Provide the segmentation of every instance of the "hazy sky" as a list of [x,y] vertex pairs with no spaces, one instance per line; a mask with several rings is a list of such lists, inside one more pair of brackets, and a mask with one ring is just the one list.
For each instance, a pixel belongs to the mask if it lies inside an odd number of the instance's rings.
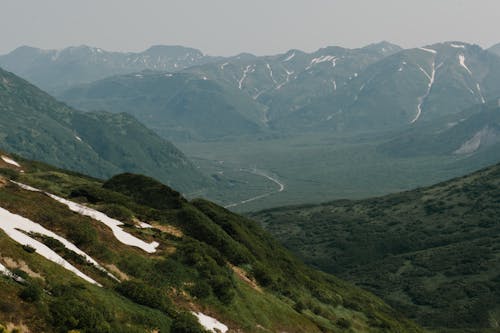
[[281,52],[294,48],[310,51],[329,45],[356,47],[383,40],[387,40],[405,47],[419,46],[445,40],[458,40],[476,43],[484,47],[500,42],[500,0],[494,0],[77,0],[0,0],[0,54],[4,54],[21,45],[30,45],[43,48],[57,48],[84,44],[103,48],[108,50],[139,51],[156,44],[170,44],[192,46],[212,55],[230,55],[245,51],[261,55]]

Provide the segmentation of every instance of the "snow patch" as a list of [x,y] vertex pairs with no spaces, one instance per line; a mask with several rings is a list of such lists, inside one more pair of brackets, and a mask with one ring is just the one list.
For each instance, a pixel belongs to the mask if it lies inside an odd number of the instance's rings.
[[192,314],[196,316],[200,324],[207,330],[211,332],[217,333],[218,331],[222,333],[226,333],[229,329],[228,326],[225,325],[214,318],[206,315],[200,312],[192,312]]
[[149,229],[153,228],[153,226],[147,223],[143,222],[139,222],[138,224],[140,228],[145,229]]
[[[104,224],[111,229],[116,239],[122,243],[130,246],[137,247],[148,253],[154,253],[159,245],[159,243],[157,242],[148,243],[122,230],[123,223],[115,219],[109,217],[103,213],[88,207],[57,196],[46,192],[43,192],[48,196],[57,201],[66,205],[71,210],[82,215],[87,216]],[[37,192],[42,192],[42,191],[24,184],[14,182],[19,186],[24,189]]]
[[284,68],[287,75],[286,79],[285,80],[285,81],[278,85],[275,89],[278,90],[280,89],[290,81],[290,76],[294,74],[294,71],[289,71],[285,68]]
[[75,139],[81,142],[82,142],[82,140],[79,136],[75,135]]
[[462,67],[466,69],[468,73],[472,75],[472,73],[468,67],[466,66],[465,61],[466,60],[464,55],[462,54],[460,54],[459,57],[459,62]]
[[1,158],[5,163],[13,165],[17,167],[21,167],[19,163],[18,163],[14,160],[4,155],[1,155]]
[[32,247],[38,254],[72,272],[83,279],[93,284],[101,286],[100,284],[76,268],[55,252],[44,244],[26,234],[27,233],[38,233],[58,240],[67,248],[85,257],[85,259],[97,267],[101,267],[96,261],[65,239],[46,229],[40,225],[30,220],[18,215],[12,213],[0,207],[0,228],[12,239],[20,244]]
[[421,50],[435,54],[437,54],[437,51],[429,48],[420,47],[419,49]]
[[499,133],[487,126],[482,129],[473,135],[473,137],[468,140],[461,145],[461,147],[454,151],[454,154],[460,155],[463,154],[470,154],[476,152],[480,147],[484,145],[488,145],[499,141],[500,137]]
[[478,84],[477,82],[476,87],[481,99],[481,101],[484,105],[486,102],[486,101],[483,94],[482,93],[481,88],[479,82]]
[[295,52],[291,53],[293,54],[290,54],[287,58],[283,60],[283,62],[287,62],[291,60],[295,57]]
[[223,63],[220,67],[221,70],[225,70],[223,69],[228,65],[230,64],[227,62],[225,63]]
[[325,55],[323,56],[322,56],[312,59],[309,66],[306,69],[306,70],[317,64],[325,62],[331,62],[333,67],[335,67],[337,58],[335,56]]
[[461,44],[457,44],[451,43],[450,46],[454,48],[458,48],[465,49],[465,45]]
[[277,83],[273,75],[273,72],[271,67],[269,63],[266,63],[266,66],[269,72],[271,78],[274,83],[277,84]]
[[436,68],[435,59],[432,64],[432,74],[430,75],[420,66],[418,66],[420,70],[424,73],[429,80],[428,89],[427,87],[426,93],[422,96],[418,98],[417,113],[413,120],[409,123],[413,124],[420,118],[422,111],[422,105],[427,97],[428,97],[432,89],[435,80]]
[[249,65],[244,69],[243,74],[241,78],[238,83],[240,91],[243,87],[243,84],[247,76],[251,69],[251,65]]

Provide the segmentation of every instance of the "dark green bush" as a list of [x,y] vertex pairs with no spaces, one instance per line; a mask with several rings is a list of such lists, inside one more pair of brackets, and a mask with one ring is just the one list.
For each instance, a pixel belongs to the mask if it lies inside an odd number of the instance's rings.
[[20,291],[19,295],[24,301],[29,302],[35,302],[39,301],[42,295],[43,291],[43,289],[39,286],[35,284],[28,284],[25,288]]
[[140,281],[124,281],[117,286],[116,289],[119,293],[137,303],[143,305],[160,310],[166,313],[173,313],[173,306],[171,302],[166,293],[162,290],[148,285]]
[[204,333],[206,332],[200,325],[197,319],[191,313],[185,312],[181,312],[176,315],[173,323],[171,328],[171,332],[180,333]]

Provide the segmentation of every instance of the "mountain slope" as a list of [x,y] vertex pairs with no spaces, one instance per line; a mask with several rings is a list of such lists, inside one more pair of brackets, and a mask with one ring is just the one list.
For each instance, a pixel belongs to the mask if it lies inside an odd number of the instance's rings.
[[0,66],[15,73],[51,93],[56,93],[74,85],[90,82],[114,75],[131,73],[146,70],[174,71],[215,60],[202,54],[199,50],[177,46],[168,46],[158,45],[138,53],[109,52],[101,49],[87,46],[71,47],[60,50],[45,50],[24,46],[0,57]]
[[342,200],[315,206],[293,207],[264,211],[254,216],[273,234],[289,248],[307,262],[325,271],[336,274],[376,293],[393,306],[423,325],[441,331],[448,329],[457,331],[490,332],[497,330],[500,311],[500,276],[498,215],[500,211],[500,164],[463,177],[451,180],[434,186],[382,197],[357,201]]
[[97,177],[108,177],[113,174],[125,171],[139,172],[158,177],[165,182],[176,186],[182,190],[196,189],[207,184],[205,179],[182,153],[170,143],[162,139],[127,114],[87,113],[76,111],[57,101],[34,86],[12,74],[0,69],[0,147],[25,157],[47,162],[62,167],[90,174]]
[[336,91],[346,85],[362,71],[367,66],[401,50],[400,46],[384,42],[356,49],[348,49],[334,46],[323,48],[310,54],[297,50],[291,50],[284,54],[264,57],[236,57],[223,59],[218,62],[185,69],[187,71],[206,76],[210,79],[226,83],[244,92],[267,108],[267,122],[273,123],[308,104],[318,97],[335,95]]
[[500,108],[497,103],[490,103],[476,106],[468,109],[461,113],[428,122],[424,122],[405,131],[380,147],[380,150],[390,155],[402,157],[407,156],[432,155],[458,155],[478,158],[478,155],[488,155],[493,163],[499,159],[498,148],[500,141]]
[[500,58],[478,46],[457,42],[447,42],[421,48],[404,50],[370,65],[335,96],[327,96],[312,103],[297,111],[289,122],[297,122],[301,118],[308,118],[326,128],[374,130],[395,128],[460,112],[465,109],[479,103],[484,103],[500,96],[500,81],[498,80],[500,68]]
[[500,43],[499,44],[495,44],[487,50],[498,55],[500,55]]
[[0,324],[26,325],[33,332],[67,332],[74,329],[83,332],[202,332],[193,314],[210,330],[212,321],[221,331],[258,332],[278,331],[297,332],[423,332],[418,327],[402,317],[374,296],[326,274],[315,271],[300,263],[261,229],[256,223],[203,200],[188,202],[177,192],[148,177],[124,173],[103,182],[55,169],[48,166],[3,154],[0,163],[0,213],[3,221],[0,225],[0,286]]
[[79,109],[90,110],[102,109],[114,112],[126,112],[134,116],[164,137],[171,139],[209,139],[228,136],[256,134],[262,130],[263,122],[262,108],[250,98],[232,87],[210,80],[203,76],[183,73],[172,73],[143,72],[135,74],[113,77],[70,89],[59,97]]

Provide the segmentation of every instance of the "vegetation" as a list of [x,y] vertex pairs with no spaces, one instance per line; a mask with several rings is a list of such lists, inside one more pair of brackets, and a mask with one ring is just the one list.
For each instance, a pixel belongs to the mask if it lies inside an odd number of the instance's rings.
[[[99,209],[105,208],[119,216],[125,211],[128,222],[122,227],[128,232],[147,241],[156,241],[160,244],[156,253],[150,254],[118,242],[109,229],[96,221],[73,212],[42,193],[23,190],[8,181],[0,190],[0,206],[34,221],[75,243],[121,280],[116,281],[66,250],[55,239],[34,235],[80,270],[100,283],[103,287],[88,284],[74,274],[34,253],[28,252],[4,234],[0,233],[1,263],[8,257],[19,263],[27,278],[26,286],[5,277],[0,278],[0,309],[0,322],[22,322],[35,331],[67,332],[73,330],[84,332],[143,332],[157,329],[161,332],[203,332],[191,311],[200,311],[213,316],[233,329],[247,332],[276,331],[299,332],[335,332],[342,329],[354,332],[422,332],[419,328],[374,296],[333,277],[306,267],[279,245],[254,222],[230,212],[206,200],[187,201],[166,186],[150,178],[131,174],[118,175],[103,183],[97,180],[22,160],[25,172],[16,175],[17,180]],[[141,229],[134,226],[137,221],[149,222],[154,228]]]
[[254,215],[269,231],[306,262],[325,271],[355,282],[358,286],[371,290],[393,306],[423,325],[440,331],[446,329],[460,331],[488,332],[496,329],[495,323],[499,320],[500,270],[498,239],[499,227],[497,216],[500,212],[500,164],[472,174],[430,187],[377,198],[357,201],[343,200],[317,205],[282,208],[264,211]]
[[102,112],[85,113],[72,109],[13,74],[0,69],[0,124],[1,148],[27,158],[43,161],[51,164],[103,178],[124,171],[149,174],[184,191],[198,189],[210,184],[195,168],[189,160],[173,145],[142,125],[132,116],[125,114],[113,114]]

